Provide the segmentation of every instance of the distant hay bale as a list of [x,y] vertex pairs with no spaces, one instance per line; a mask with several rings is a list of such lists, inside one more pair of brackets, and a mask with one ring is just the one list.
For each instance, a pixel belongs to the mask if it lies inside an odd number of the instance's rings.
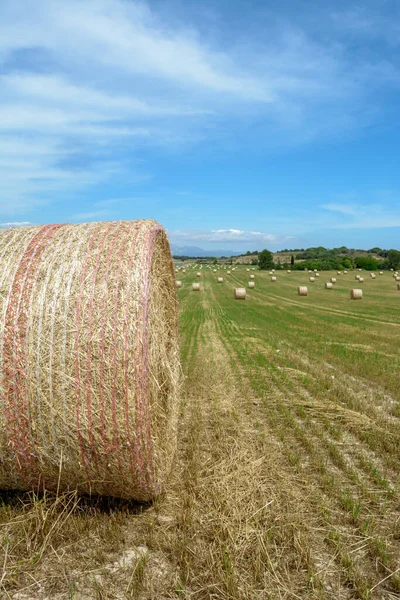
[[251,270],[248,268],[245,270],[248,272]]
[[182,286],[182,281],[178,280],[176,282],[176,286],[177,288],[181,288]]
[[333,289],[333,283],[331,282],[326,282],[325,284],[325,288],[328,289]]
[[347,270],[344,270],[343,273],[344,274],[346,275],[348,272]]
[[224,279],[222,277],[218,277],[217,280],[218,283],[223,283]]
[[192,290],[195,291],[200,291],[200,283],[193,283],[192,286]]
[[227,275],[230,275],[231,273],[231,272],[229,269],[227,272]]
[[355,281],[356,279],[357,281],[360,279],[360,275],[356,275],[355,277]]
[[373,279],[377,278],[376,277],[375,273],[370,273],[370,277]]
[[216,273],[218,271],[215,269],[213,269],[213,273]]
[[379,275],[383,275],[383,271],[381,271],[380,270]]
[[255,288],[255,282],[253,281],[249,281],[248,283],[248,287],[251,288]]
[[400,277],[398,275],[395,280],[398,281],[400,281]]
[[315,277],[319,277],[320,275],[317,271],[315,274]]
[[250,274],[250,279],[254,279],[255,277],[255,275],[254,274]]
[[1,321],[0,354],[2,393],[0,408],[0,489],[21,489],[76,490],[81,493],[149,500],[160,493],[169,474],[175,450],[178,406],[179,364],[176,281],[167,237],[162,227],[154,221],[122,221],[71,225],[52,225],[7,229],[0,232]]
[[301,296],[307,296],[308,292],[308,288],[305,286],[299,286],[298,289],[298,295]]
[[340,275],[343,273],[341,271],[337,271],[337,274]]
[[290,274],[291,272],[291,270],[287,270],[287,273]]
[[314,269],[314,272],[317,272],[317,269]]
[[199,272],[197,272],[196,275],[199,279],[201,277],[201,273]]
[[277,281],[277,277],[275,276],[271,276],[271,282],[276,282]]
[[272,269],[272,273],[275,273],[275,269]]
[[358,283],[363,283],[364,282],[364,278],[363,277],[359,277],[358,281],[360,282]]
[[333,284],[337,282],[337,279],[333,277],[330,279],[331,284],[332,283]]
[[310,282],[315,282],[315,277],[314,276],[310,276],[309,279]]
[[350,293],[350,298],[355,300],[356,299],[362,299],[363,292],[362,289],[352,289]]
[[274,274],[273,273],[272,271],[269,271],[269,274],[270,276]]
[[235,288],[234,291],[234,298],[240,300],[244,300],[246,297],[246,289],[244,288]]

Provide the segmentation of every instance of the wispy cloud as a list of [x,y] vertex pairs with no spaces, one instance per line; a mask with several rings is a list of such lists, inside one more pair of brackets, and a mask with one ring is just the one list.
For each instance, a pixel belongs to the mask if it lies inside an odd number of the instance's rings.
[[220,229],[207,231],[203,230],[169,230],[168,235],[174,243],[195,243],[238,244],[254,244],[257,246],[261,244],[280,244],[293,239],[292,236],[279,236],[268,233],[241,230],[232,228],[227,229]]
[[23,221],[19,222],[12,222],[0,223],[0,228],[5,228],[16,227],[27,226],[32,225],[32,223],[28,221]]
[[[224,139],[228,133],[257,117],[262,144],[303,143],[324,137],[338,137],[368,124],[379,116],[379,103],[371,97],[385,86],[399,85],[399,74],[395,64],[379,56],[353,59],[352,46],[338,25],[344,13],[331,13],[331,30],[321,39],[316,26],[300,25],[286,18],[277,25],[266,21],[263,36],[253,40],[251,33],[240,37],[216,31],[213,36],[203,36],[195,21],[163,16],[145,2],[134,0],[43,0],[34,4],[29,0],[0,3],[0,149],[0,192],[5,201],[0,204],[0,210],[4,215],[13,205],[15,212],[27,211],[122,175],[137,176],[145,168],[134,160],[145,147],[165,152],[171,148],[182,148],[210,139]],[[353,28],[369,32],[370,17],[354,13],[352,17]]]
[[343,204],[327,204],[321,205],[321,208],[330,212],[335,215],[329,222],[329,227],[337,229],[372,229],[400,227],[400,203],[397,201],[397,206],[395,205],[373,203],[369,204],[353,204],[349,205]]

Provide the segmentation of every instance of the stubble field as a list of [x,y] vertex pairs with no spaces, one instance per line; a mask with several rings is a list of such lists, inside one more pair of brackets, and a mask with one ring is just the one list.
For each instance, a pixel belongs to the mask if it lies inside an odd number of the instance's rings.
[[[0,598],[73,600],[134,598],[235,599],[400,599],[400,293],[390,272],[356,285],[354,271],[344,275],[323,272],[314,283],[309,283],[307,272],[278,272],[275,284],[266,272],[255,271],[255,287],[242,302],[233,299],[233,287],[247,286],[249,274],[243,266],[230,274],[203,268],[199,279],[194,268],[178,275],[184,285],[178,290],[183,378],[177,457],[167,492],[150,506],[78,499],[75,495],[39,498],[17,495],[4,496],[0,514],[1,549],[0,566]],[[364,297],[359,301],[349,300],[351,287],[363,287]],[[332,290],[326,290],[323,285],[332,275],[338,279]],[[297,296],[297,285],[308,285],[308,297]],[[190,289],[194,281],[201,283],[200,293]],[[217,276],[225,277],[223,283],[217,284]]]

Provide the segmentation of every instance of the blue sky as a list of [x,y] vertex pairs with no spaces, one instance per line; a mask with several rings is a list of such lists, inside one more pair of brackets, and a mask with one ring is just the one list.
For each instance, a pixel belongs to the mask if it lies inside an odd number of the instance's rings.
[[268,248],[272,250],[313,245],[400,248],[400,2],[380,0],[363,2],[306,0],[180,0],[67,0],[16,0],[0,3],[0,224],[153,218],[163,223],[173,244],[239,250]]

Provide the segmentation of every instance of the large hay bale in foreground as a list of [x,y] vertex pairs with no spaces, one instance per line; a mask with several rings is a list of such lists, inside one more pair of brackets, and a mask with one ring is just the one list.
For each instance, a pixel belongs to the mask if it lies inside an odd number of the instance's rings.
[[122,221],[71,225],[51,225],[3,230],[0,234],[0,299],[1,321],[0,350],[1,377],[0,430],[0,489],[23,489],[76,490],[80,492],[144,500],[151,499],[162,490],[171,467],[176,444],[179,366],[176,284],[169,246],[164,229],[154,221]]

